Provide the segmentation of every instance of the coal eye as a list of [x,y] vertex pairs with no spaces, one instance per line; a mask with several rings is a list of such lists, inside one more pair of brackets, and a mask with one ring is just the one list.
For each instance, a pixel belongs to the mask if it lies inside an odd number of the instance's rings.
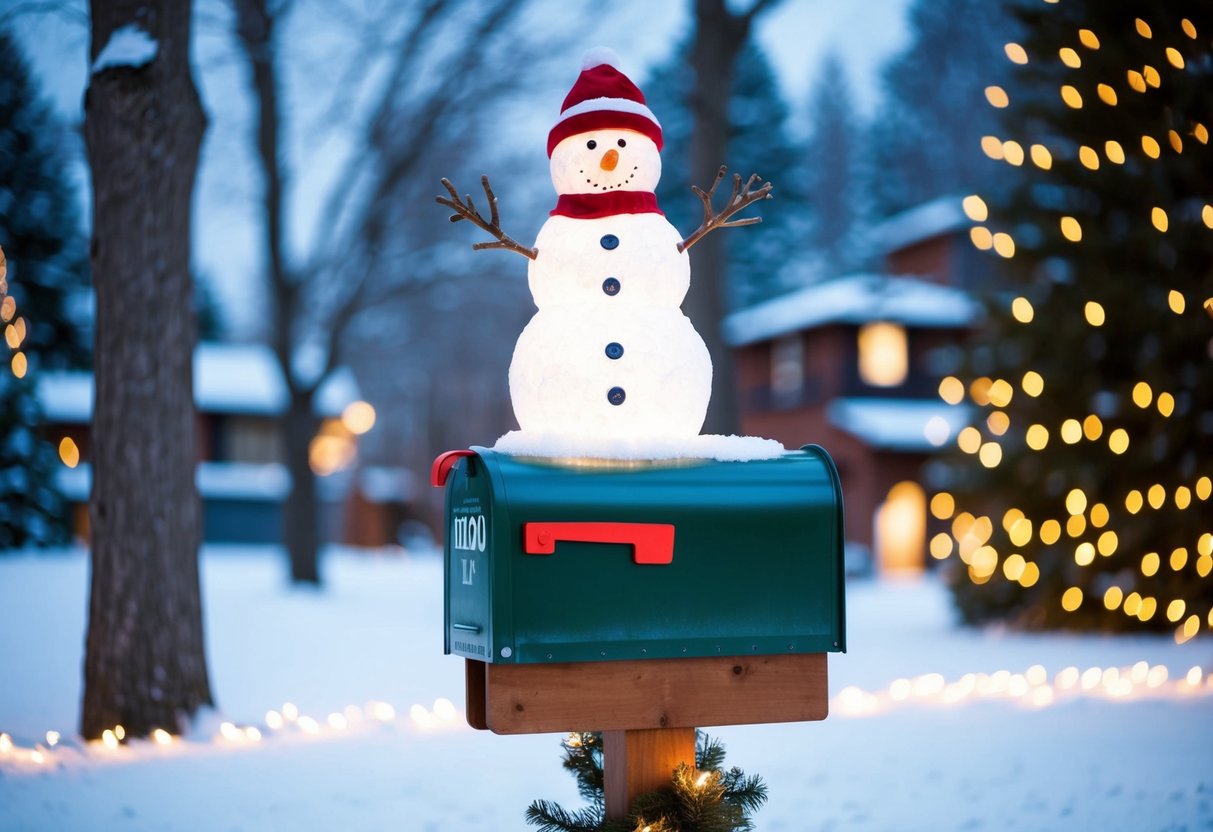
[[617,143],[620,148],[621,146],[621,148],[626,146],[626,142],[624,139],[620,138]]
[[598,143],[594,140],[588,140],[587,143],[587,148],[591,150],[595,149]]

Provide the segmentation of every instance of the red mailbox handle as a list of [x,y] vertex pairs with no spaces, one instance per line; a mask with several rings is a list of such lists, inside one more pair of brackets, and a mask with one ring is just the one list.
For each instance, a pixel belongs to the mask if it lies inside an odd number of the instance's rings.
[[544,555],[553,554],[557,540],[576,542],[615,543],[633,545],[633,562],[640,564],[668,564],[672,562],[675,527],[671,524],[630,523],[614,522],[533,522],[524,524],[524,551],[528,554]]
[[436,487],[444,487],[450,472],[454,465],[462,458],[474,455],[472,450],[452,450],[443,453],[436,457],[431,467],[431,486]]

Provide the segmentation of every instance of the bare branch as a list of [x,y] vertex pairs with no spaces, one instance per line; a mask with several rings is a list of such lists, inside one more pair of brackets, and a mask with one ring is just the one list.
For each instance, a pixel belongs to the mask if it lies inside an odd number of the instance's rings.
[[477,243],[472,246],[473,250],[498,249],[513,251],[534,260],[539,252],[535,249],[526,247],[504,234],[500,226],[496,197],[491,188],[487,175],[482,175],[481,180],[490,208],[491,220],[487,220],[475,209],[470,194],[465,197],[466,202],[460,201],[458,193],[450,181],[444,178],[440,181],[451,195],[449,199],[441,196],[436,197],[437,202],[452,209],[455,213],[450,218],[451,223],[466,220],[495,236],[498,241],[490,243]]
[[743,186],[740,175],[734,173],[732,193],[722,210],[717,214],[712,204],[715,191],[726,175],[727,167],[722,164],[713,183],[707,192],[696,186],[692,186],[692,190],[700,199],[703,204],[704,218],[700,226],[678,245],[678,249],[681,253],[687,250],[709,232],[717,228],[737,227],[761,223],[761,217],[752,217],[729,221],[729,218],[749,205],[760,200],[771,199],[772,182],[765,182],[755,191],[754,186],[763,180],[756,174],[752,174]]

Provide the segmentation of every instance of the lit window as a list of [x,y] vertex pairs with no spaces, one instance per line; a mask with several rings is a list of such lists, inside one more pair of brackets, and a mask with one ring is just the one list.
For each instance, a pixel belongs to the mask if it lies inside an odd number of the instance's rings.
[[901,325],[887,322],[876,322],[861,326],[858,335],[859,370],[860,378],[871,386],[890,387],[902,384],[908,375],[908,346],[906,329]]

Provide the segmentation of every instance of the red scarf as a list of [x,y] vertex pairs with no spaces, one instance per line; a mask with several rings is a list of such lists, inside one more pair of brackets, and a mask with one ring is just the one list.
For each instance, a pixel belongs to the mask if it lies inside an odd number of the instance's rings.
[[656,195],[651,192],[625,191],[616,190],[603,193],[577,194],[565,194],[559,195],[556,208],[549,213],[553,216],[563,216],[579,219],[593,219],[622,214],[654,213],[663,215],[657,204]]

